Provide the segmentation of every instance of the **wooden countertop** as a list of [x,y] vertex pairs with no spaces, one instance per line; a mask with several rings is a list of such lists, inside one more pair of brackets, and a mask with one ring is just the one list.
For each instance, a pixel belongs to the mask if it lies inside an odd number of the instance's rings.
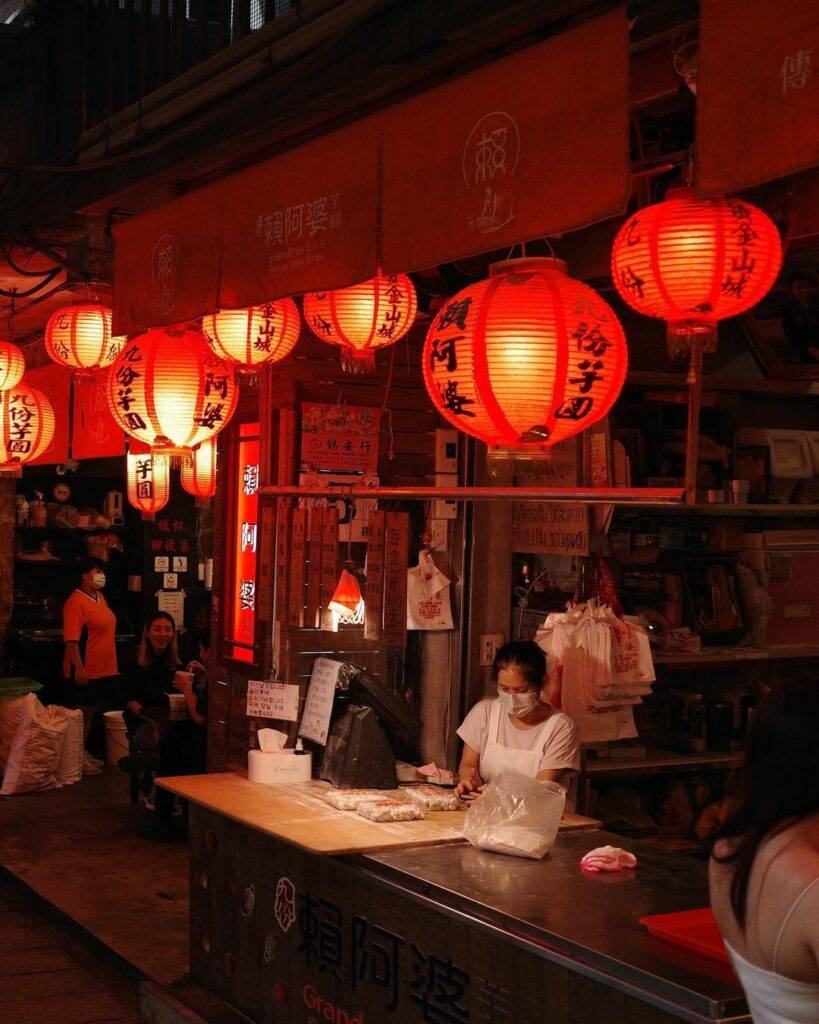
[[[462,830],[465,811],[428,812],[424,820],[382,823],[371,822],[351,812],[339,811],[325,803],[320,794],[331,788],[328,783],[314,781],[287,786],[252,783],[236,772],[156,779],[158,785],[198,805],[314,854],[331,855],[362,853],[439,844],[464,842]],[[600,821],[574,814],[566,814],[560,829],[573,830],[600,827]]]

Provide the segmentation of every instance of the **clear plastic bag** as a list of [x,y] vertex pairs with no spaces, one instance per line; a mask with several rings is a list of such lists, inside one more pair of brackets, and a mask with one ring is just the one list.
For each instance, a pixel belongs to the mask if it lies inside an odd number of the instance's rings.
[[534,779],[515,771],[510,770],[503,772],[490,782],[482,794],[467,810],[464,825],[464,836],[474,846],[483,850],[536,859],[542,858],[553,846],[565,806],[566,790],[557,783]]

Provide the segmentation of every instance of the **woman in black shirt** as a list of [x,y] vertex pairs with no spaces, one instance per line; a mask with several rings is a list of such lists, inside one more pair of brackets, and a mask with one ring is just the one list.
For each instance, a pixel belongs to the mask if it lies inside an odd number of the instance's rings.
[[[134,664],[127,668],[124,675],[125,707],[124,716],[129,735],[141,752],[154,755],[158,760],[156,775],[192,774],[204,770],[204,747],[207,706],[206,672],[199,662],[191,662],[183,672],[179,659],[175,622],[167,612],[155,611],[148,616]],[[155,822],[143,833],[147,838],[171,839],[172,796],[160,787],[157,791]],[[171,716],[171,695],[182,695],[185,707],[179,709],[181,720]]]

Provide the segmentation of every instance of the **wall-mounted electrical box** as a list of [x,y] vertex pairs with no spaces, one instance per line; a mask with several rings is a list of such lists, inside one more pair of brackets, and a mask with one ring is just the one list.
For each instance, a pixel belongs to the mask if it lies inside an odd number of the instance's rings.
[[435,474],[457,474],[458,466],[458,430],[441,428],[435,430]]

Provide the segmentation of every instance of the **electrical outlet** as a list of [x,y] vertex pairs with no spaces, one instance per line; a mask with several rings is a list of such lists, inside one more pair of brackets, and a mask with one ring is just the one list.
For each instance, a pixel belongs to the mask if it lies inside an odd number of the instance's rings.
[[497,650],[502,646],[504,639],[503,634],[487,634],[481,635],[480,642],[480,655],[479,664],[483,667],[492,666]]

